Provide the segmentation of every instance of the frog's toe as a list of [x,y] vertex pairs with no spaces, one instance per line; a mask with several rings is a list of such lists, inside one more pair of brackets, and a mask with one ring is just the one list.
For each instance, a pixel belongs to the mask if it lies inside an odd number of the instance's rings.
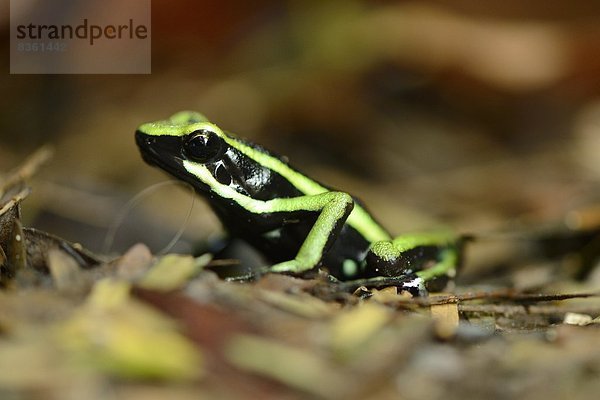
[[303,271],[299,264],[296,260],[291,260],[283,262],[268,267],[269,272],[280,273],[298,273]]

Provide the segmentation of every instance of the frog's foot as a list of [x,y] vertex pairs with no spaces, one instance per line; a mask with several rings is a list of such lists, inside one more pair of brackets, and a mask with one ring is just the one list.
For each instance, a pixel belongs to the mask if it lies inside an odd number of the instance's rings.
[[265,275],[272,272],[281,273],[287,273],[285,272],[291,273],[291,271],[283,270],[277,271],[273,271],[271,267],[263,266],[264,267],[257,268],[250,271],[232,276],[226,277],[225,280],[231,282],[245,282],[256,281],[260,279]]
[[247,271],[245,273],[237,274],[234,276],[225,277],[225,281],[240,282],[257,281],[264,275],[270,273],[274,273],[294,275],[302,275],[310,270],[302,266],[305,265],[295,260],[290,260],[270,266],[264,266]]
[[296,274],[304,271],[300,264],[297,260],[293,259],[288,261],[283,262],[267,267],[268,272],[279,273],[289,273]]
[[375,242],[371,247],[366,257],[366,263],[365,276],[369,278],[376,278],[380,276],[393,277],[397,276],[401,277],[413,275],[418,276],[427,286],[429,290],[441,290],[449,280],[455,277],[457,268],[460,263],[460,256],[462,239],[436,235],[422,235],[402,236],[390,241]]

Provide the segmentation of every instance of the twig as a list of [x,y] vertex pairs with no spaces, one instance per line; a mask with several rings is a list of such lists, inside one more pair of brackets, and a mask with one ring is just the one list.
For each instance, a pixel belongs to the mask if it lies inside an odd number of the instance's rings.
[[478,292],[459,294],[437,295],[427,297],[405,298],[400,299],[397,303],[398,306],[421,306],[425,307],[433,305],[439,305],[455,303],[460,303],[469,301],[482,300],[494,301],[499,300],[529,303],[537,302],[560,301],[579,298],[599,297],[600,293],[577,293],[555,294],[532,294],[518,293],[511,289],[503,289],[489,292]]
[[4,193],[6,188],[10,188],[20,182],[27,180],[37,172],[43,164],[47,162],[52,156],[54,152],[51,146],[46,145],[40,148],[28,157],[25,160],[21,165],[11,172],[9,173],[0,186],[0,195]]
[[522,305],[508,305],[486,304],[481,305],[463,304],[458,305],[459,312],[468,313],[494,315],[514,316],[515,315],[563,315],[567,313],[578,313],[592,315],[600,315],[600,307],[578,306],[573,306],[569,307],[544,305],[543,306],[533,305],[528,306]]

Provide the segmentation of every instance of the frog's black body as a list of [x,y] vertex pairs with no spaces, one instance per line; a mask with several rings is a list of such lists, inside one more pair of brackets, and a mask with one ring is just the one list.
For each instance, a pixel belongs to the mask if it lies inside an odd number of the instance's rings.
[[460,239],[449,233],[404,235],[394,238],[377,222],[358,200],[347,193],[333,190],[290,167],[285,159],[269,152],[260,146],[240,139],[223,131],[200,114],[192,112],[180,112],[168,119],[140,125],[136,133],[136,140],[145,160],[193,186],[197,192],[204,196],[231,235],[243,239],[260,251],[275,264],[259,269],[265,272],[302,274],[322,265],[334,276],[342,280],[381,282],[387,277],[392,278],[394,284],[418,294],[424,293],[425,285],[440,278],[454,276],[460,253]]
[[[211,189],[181,167],[183,137],[169,136],[151,137],[137,131],[136,140],[144,158],[148,163],[156,165],[178,178],[191,184],[197,192],[204,196],[231,236],[243,239],[275,263],[291,259],[297,254],[318,216],[318,212],[300,210],[289,212],[263,213],[259,214],[249,211],[234,201],[215,194]],[[220,183],[229,185],[241,193],[263,201],[281,198],[292,198],[304,195],[293,184],[276,172],[260,164],[226,143],[222,153],[216,160],[205,164]],[[345,260],[352,260],[358,265],[362,265],[371,243],[345,222],[324,253],[322,264],[337,278],[346,280],[342,266]],[[253,143],[242,141],[246,145],[286,163],[282,158]]]

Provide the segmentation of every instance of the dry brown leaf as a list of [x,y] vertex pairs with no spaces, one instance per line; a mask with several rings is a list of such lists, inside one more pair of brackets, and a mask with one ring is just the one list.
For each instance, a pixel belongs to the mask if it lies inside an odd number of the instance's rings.
[[48,253],[47,257],[48,259],[47,263],[55,286],[58,290],[76,290],[81,289],[84,282],[79,265],[72,257],[58,249],[51,249]]
[[434,326],[436,334],[443,339],[448,339],[454,336],[459,325],[458,303],[448,303],[447,304],[433,305],[431,307],[431,315],[435,322]]

